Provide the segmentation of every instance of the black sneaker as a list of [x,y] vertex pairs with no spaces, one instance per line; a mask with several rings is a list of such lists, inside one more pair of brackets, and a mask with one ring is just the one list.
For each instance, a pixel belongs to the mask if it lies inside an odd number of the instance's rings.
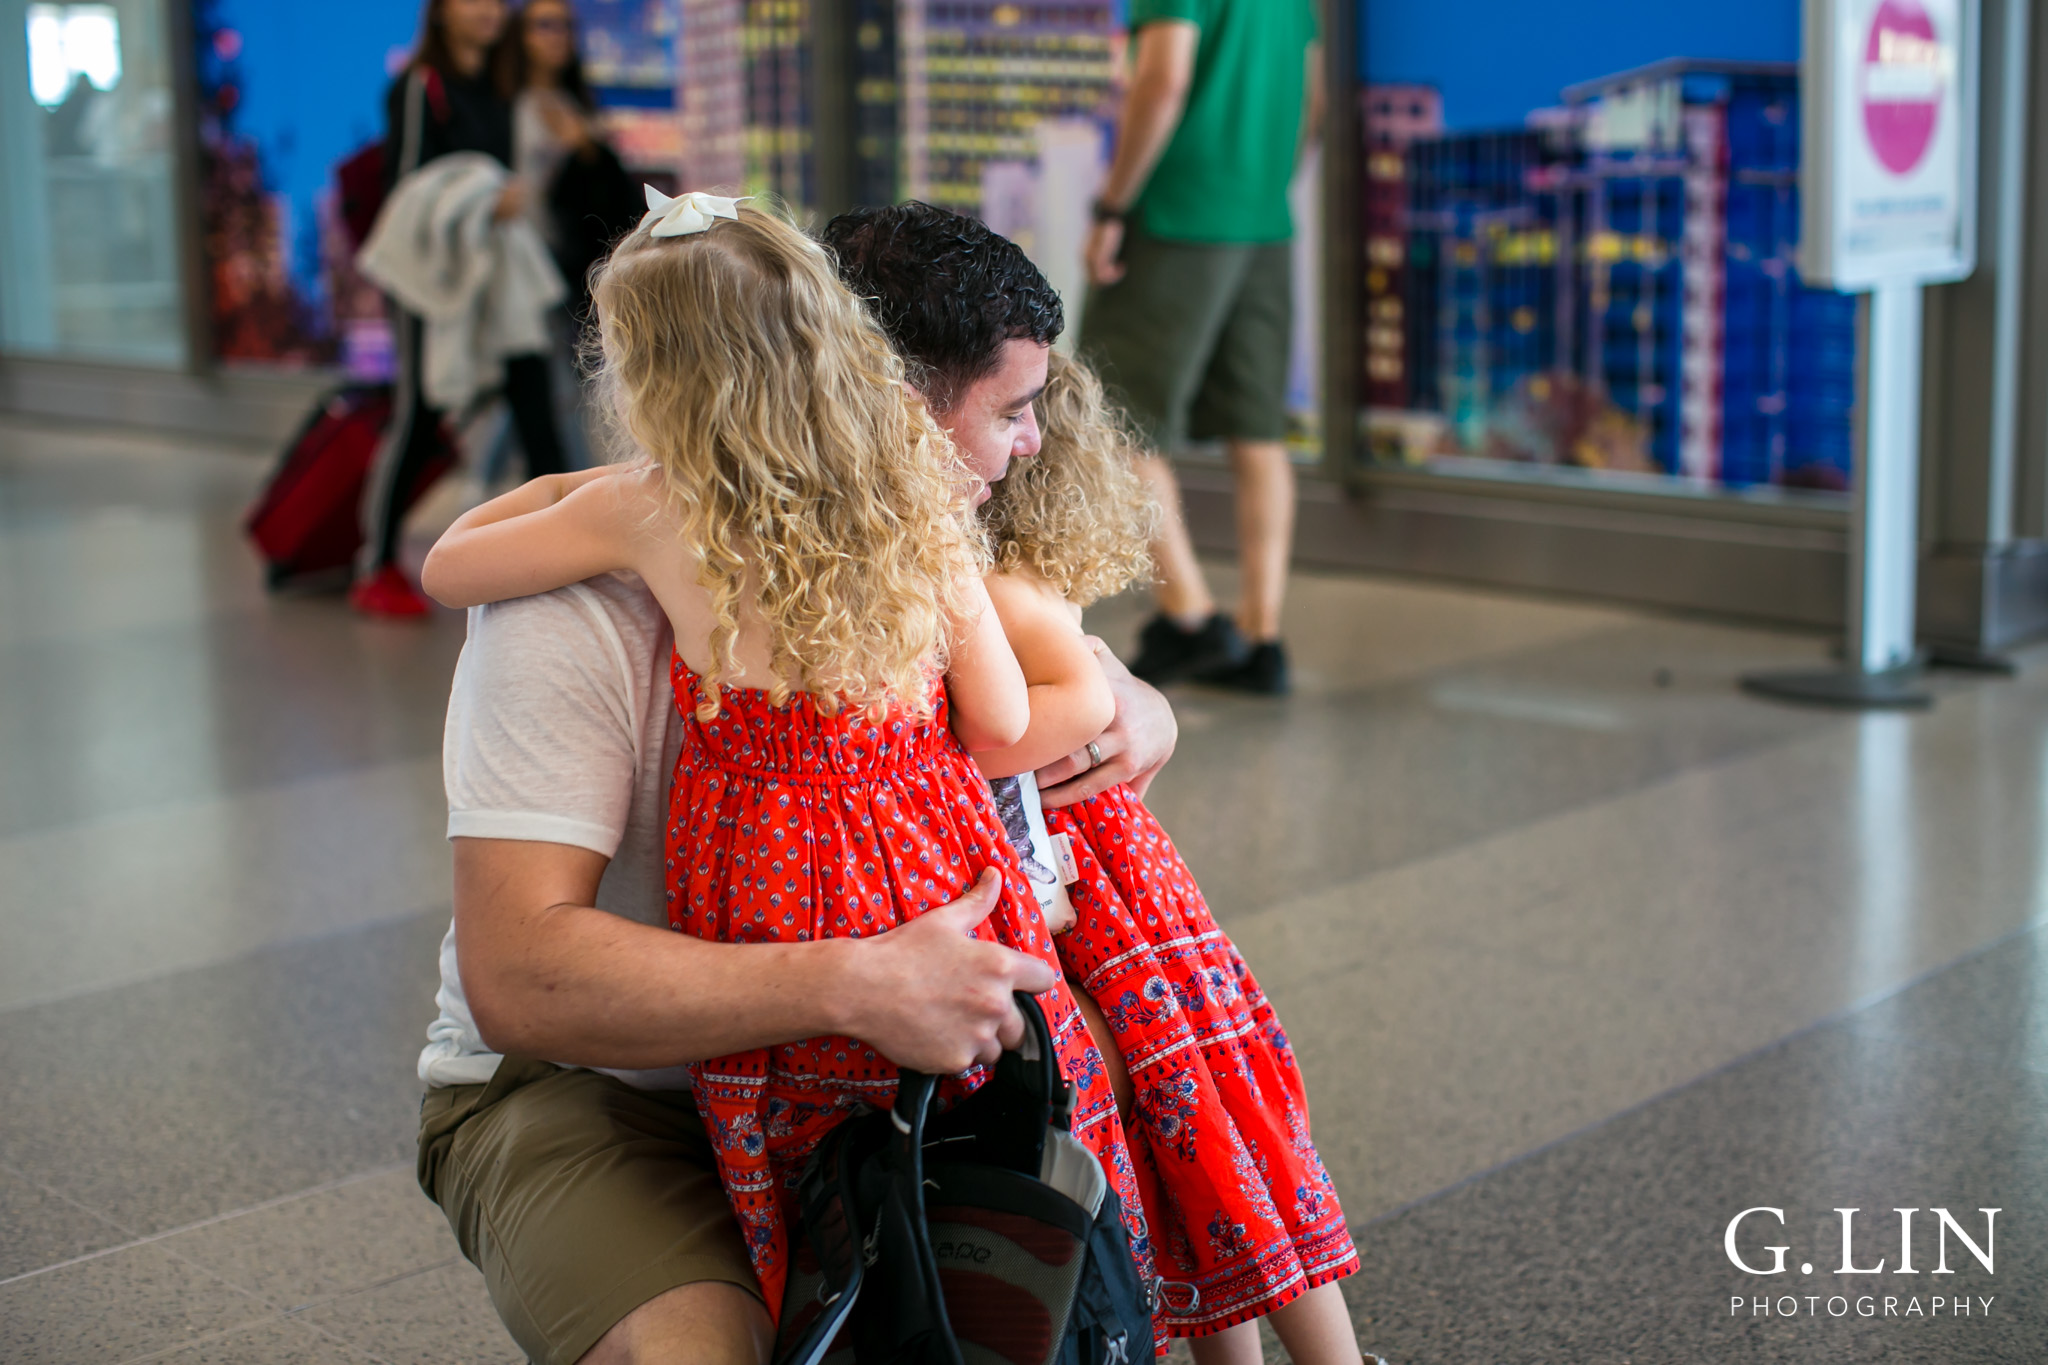
[[1135,677],[1157,686],[1186,679],[1199,671],[1233,664],[1246,657],[1246,645],[1231,618],[1218,612],[1193,631],[1185,630],[1165,614],[1157,615],[1140,630],[1138,657],[1128,666]]
[[1256,695],[1283,696],[1291,691],[1290,669],[1283,645],[1277,641],[1254,644],[1240,662],[1215,667],[1190,674],[1191,680],[1212,686]]

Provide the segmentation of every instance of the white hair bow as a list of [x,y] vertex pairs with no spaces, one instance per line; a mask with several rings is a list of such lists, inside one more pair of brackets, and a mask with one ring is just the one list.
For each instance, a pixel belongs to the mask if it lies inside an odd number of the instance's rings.
[[642,227],[651,225],[650,236],[663,238],[690,235],[705,231],[719,219],[736,220],[739,199],[720,197],[700,192],[689,192],[677,197],[668,197],[651,185],[643,185],[648,209],[641,222]]

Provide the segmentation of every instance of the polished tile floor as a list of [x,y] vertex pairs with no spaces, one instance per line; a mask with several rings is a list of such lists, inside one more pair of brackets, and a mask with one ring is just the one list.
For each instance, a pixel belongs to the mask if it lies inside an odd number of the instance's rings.
[[[1741,670],[1822,658],[1824,641],[1748,628],[1404,581],[1305,576],[1289,605],[1301,690],[1283,703],[1179,692],[1184,739],[1152,799],[1290,1024],[1315,1100],[1316,1129],[1366,1257],[1348,1289],[1364,1341],[1396,1362],[2048,1361],[2048,676],[2048,652],[2023,654],[2017,680],[1944,679],[1932,714],[1858,718],[1771,706],[1735,692]],[[414,628],[358,622],[331,598],[268,598],[234,524],[266,464],[262,455],[120,432],[0,422],[0,1362],[490,1362],[517,1358],[436,1213],[410,1183],[416,1054],[449,894],[436,753],[459,619]],[[1750,1218],[1738,1249],[1758,1267],[1789,1245],[1785,1275],[1748,1276],[1723,1254],[1727,1221],[1756,1205],[1784,1211]],[[1840,1208],[1854,1208],[1856,1265],[1889,1259],[1884,1275],[1840,1275]],[[1995,1275],[1936,1221],[1942,1207],[1981,1245],[1996,1206]],[[1125,645],[1139,608],[1114,602],[1093,623]],[[1915,1208],[1912,1277],[1897,1277],[1899,1208]]]

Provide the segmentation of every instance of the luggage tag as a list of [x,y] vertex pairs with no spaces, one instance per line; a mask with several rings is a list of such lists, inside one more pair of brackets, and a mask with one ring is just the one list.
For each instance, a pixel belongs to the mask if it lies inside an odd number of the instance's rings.
[[1058,865],[1059,876],[1062,886],[1071,885],[1080,879],[1078,864],[1073,851],[1072,835],[1062,833],[1052,836],[1051,840]]

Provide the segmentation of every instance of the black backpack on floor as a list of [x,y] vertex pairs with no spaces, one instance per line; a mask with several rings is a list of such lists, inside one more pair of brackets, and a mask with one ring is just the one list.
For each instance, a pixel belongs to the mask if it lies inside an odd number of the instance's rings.
[[1030,995],[1016,997],[1028,1027],[1020,1050],[1005,1053],[982,1088],[943,1115],[930,1113],[936,1078],[904,1069],[895,1109],[857,1115],[830,1133],[800,1177],[803,1235],[793,1238],[793,1255],[775,1359],[779,1365],[1126,1365],[1153,1359],[1151,1303],[1131,1253],[1119,1201],[1098,1161],[1069,1131],[1072,1091],[1060,1073],[1044,1015]]

